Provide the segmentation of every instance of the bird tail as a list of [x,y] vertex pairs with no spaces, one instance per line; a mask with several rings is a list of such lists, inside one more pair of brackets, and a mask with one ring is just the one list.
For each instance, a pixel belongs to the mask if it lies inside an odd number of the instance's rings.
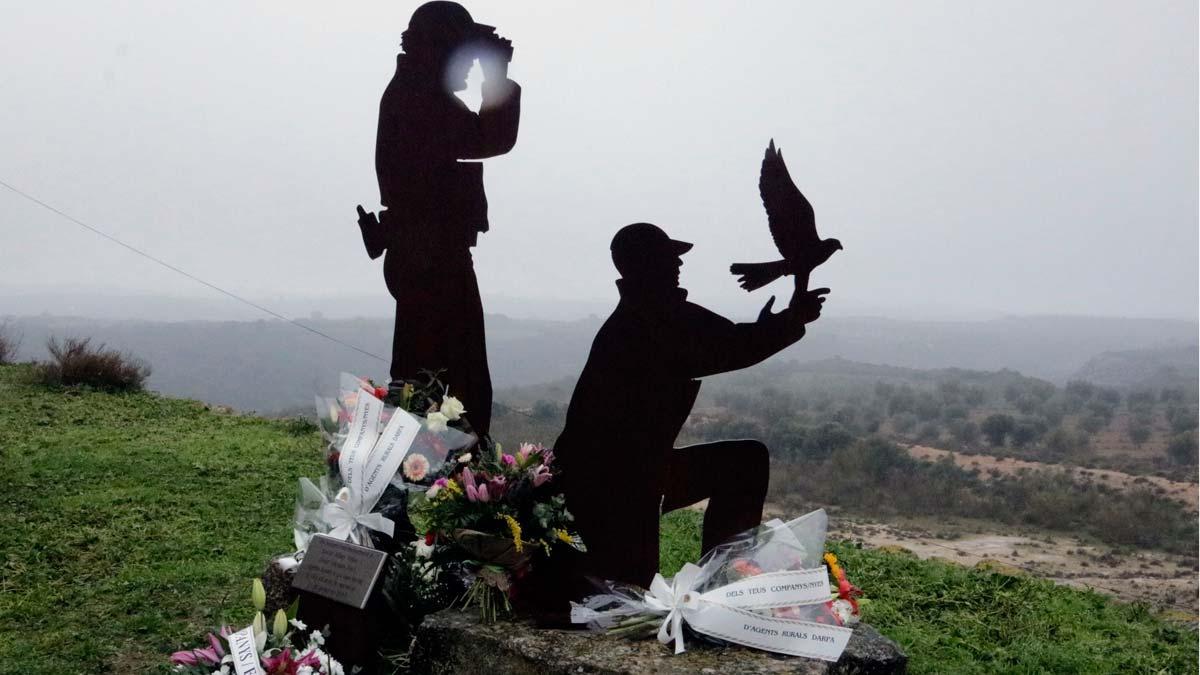
[[770,283],[791,272],[785,260],[766,263],[735,263],[730,266],[730,272],[738,277],[739,285],[747,291],[753,291]]

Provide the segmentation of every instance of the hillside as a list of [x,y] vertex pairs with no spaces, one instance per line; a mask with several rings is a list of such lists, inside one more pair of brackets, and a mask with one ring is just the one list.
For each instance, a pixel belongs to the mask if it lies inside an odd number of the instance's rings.
[[1195,394],[1197,387],[1197,374],[1200,369],[1200,353],[1196,344],[1184,346],[1137,350],[1105,352],[1090,359],[1073,375],[1072,379],[1088,381],[1098,385],[1129,389],[1147,389],[1158,390],[1168,387],[1178,388]]
[[[194,642],[215,624],[246,624],[247,579],[259,573],[266,559],[289,548],[289,527],[296,477],[318,472],[318,439],[306,426],[216,412],[197,402],[164,398],[151,394],[115,395],[27,384],[29,367],[0,366],[0,489],[10,521],[0,545],[0,673],[167,672],[165,654]],[[867,619],[909,650],[911,672],[1182,672],[1192,669],[1197,646],[1195,630],[1158,619],[1144,607],[1118,604],[1097,595],[1047,583],[834,543],[852,578],[868,592]],[[696,556],[698,516],[683,513],[670,516],[664,535],[665,568]]]
[[[149,384],[156,391],[246,410],[272,412],[311,405],[311,392],[333,386],[340,369],[381,378],[386,375],[388,364],[277,320],[243,321],[128,321],[46,316],[24,316],[11,319],[13,331],[23,336],[23,357],[42,358],[46,337],[87,336],[144,358],[155,368]],[[812,361],[835,358],[921,369],[958,368],[985,370],[1008,369],[1062,384],[1093,356],[1103,352],[1195,344],[1196,322],[1165,320],[1061,317],[1017,317],[987,321],[934,322],[839,316],[830,309],[802,341],[769,362]],[[490,367],[495,388],[525,386],[578,376],[601,320],[598,316],[572,321],[517,319],[491,313],[486,319]],[[304,324],[388,360],[393,324],[389,318],[361,319],[303,319]]]

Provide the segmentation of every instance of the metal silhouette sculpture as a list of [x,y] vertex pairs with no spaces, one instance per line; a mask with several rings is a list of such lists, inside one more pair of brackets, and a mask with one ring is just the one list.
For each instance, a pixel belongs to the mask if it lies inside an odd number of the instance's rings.
[[[417,7],[405,32],[396,70],[380,102],[375,162],[383,210],[378,217],[358,206],[363,242],[371,259],[384,255],[384,278],[397,304],[390,374],[394,382],[418,377],[422,370],[436,371],[468,409],[474,430],[483,437],[490,429],[492,389],[486,351],[482,304],[470,249],[476,245],[478,234],[489,228],[481,162],[466,162],[505,154],[516,144],[520,113],[520,87],[506,76],[512,53],[511,42],[496,35],[494,27],[476,23],[466,9],[454,2],[436,1]],[[453,92],[465,89],[467,74],[477,57],[484,75],[481,110],[473,113]]]
[[767,447],[757,440],[732,440],[675,448],[674,442],[690,413],[701,384],[698,378],[752,366],[796,342],[805,334],[805,326],[819,317],[826,289],[808,291],[797,282],[789,307],[776,314],[771,311],[775,298],[769,300],[754,323],[735,323],[692,302],[678,285],[683,256],[693,244],[674,240],[654,224],[638,223],[619,229],[611,243],[612,259],[619,273],[619,303],[596,336],[569,405],[565,427],[554,448],[563,467],[564,495],[588,550],[579,562],[576,574],[648,585],[659,566],[659,514],[709,499],[702,532],[703,551],[760,523],[769,474]]
[[756,290],[786,275],[795,275],[797,286],[806,289],[811,271],[827,261],[834,252],[843,248],[839,240],[831,238],[822,240],[817,233],[813,208],[792,180],[782,156],[771,140],[761,166],[759,186],[761,198],[767,212],[771,235],[783,259],[766,263],[736,263],[730,266],[731,273],[739,276],[739,284],[747,291]]

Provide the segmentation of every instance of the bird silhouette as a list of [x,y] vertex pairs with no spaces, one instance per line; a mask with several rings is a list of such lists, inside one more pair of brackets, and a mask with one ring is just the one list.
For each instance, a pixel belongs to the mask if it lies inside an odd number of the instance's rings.
[[784,162],[781,151],[777,150],[772,139],[766,151],[761,167],[759,184],[760,194],[768,216],[769,227],[773,240],[783,259],[764,263],[735,263],[730,266],[731,273],[739,276],[738,283],[748,292],[762,287],[785,275],[796,275],[798,287],[807,290],[809,277],[813,269],[828,260],[834,252],[843,248],[839,240],[831,238],[821,240],[817,234],[813,208],[794,183]]

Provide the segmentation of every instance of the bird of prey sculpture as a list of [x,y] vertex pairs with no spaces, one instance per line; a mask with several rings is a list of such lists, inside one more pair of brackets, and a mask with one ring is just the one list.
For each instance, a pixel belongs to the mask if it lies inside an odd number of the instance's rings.
[[811,271],[829,259],[834,252],[843,248],[837,239],[820,239],[817,233],[813,208],[791,179],[781,153],[775,146],[772,139],[762,162],[759,183],[760,195],[768,215],[769,227],[773,240],[783,259],[764,263],[736,263],[730,266],[731,273],[739,276],[739,284],[748,292],[762,287],[785,275],[796,275],[797,287],[807,290]]

